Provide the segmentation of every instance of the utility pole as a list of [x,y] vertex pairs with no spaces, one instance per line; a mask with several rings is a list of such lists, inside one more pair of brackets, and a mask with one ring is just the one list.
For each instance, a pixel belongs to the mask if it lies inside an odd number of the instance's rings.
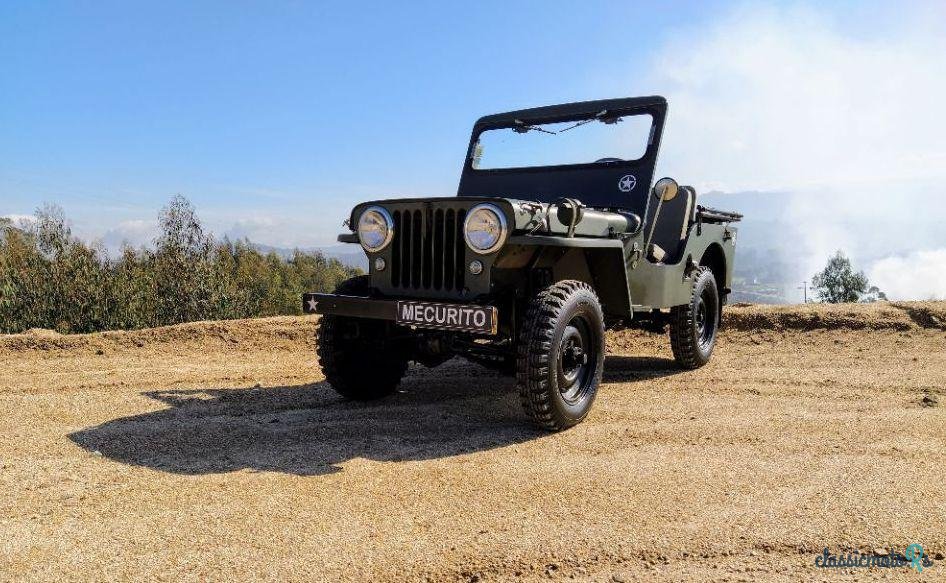
[[795,289],[802,289],[804,294],[804,303],[806,304],[808,303],[807,294],[807,280],[803,280],[803,285]]

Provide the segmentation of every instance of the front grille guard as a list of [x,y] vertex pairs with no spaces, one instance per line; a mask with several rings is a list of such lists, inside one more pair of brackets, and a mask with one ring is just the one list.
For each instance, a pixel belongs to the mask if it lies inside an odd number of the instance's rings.
[[465,243],[463,235],[463,225],[468,209],[463,207],[428,206],[422,209],[395,209],[392,213],[394,224],[394,236],[391,246],[391,287],[396,290],[408,291],[416,290],[453,292],[463,290],[465,283]]

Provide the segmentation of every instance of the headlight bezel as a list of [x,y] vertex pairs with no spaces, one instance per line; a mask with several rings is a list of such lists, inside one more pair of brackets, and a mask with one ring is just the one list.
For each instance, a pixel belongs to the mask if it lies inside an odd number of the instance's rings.
[[[358,217],[355,230],[361,245],[367,253],[377,253],[385,249],[391,242],[394,236],[394,224],[393,219],[389,211],[383,207],[375,205],[371,205],[362,210]],[[384,239],[379,246],[373,247],[367,245],[362,234],[362,220],[371,212],[377,213],[384,221],[386,228],[386,234]]]
[[[469,249],[478,254],[485,255],[493,253],[500,249],[504,244],[509,233],[507,221],[504,212],[497,205],[490,203],[480,203],[470,208],[464,221],[463,228],[464,239]],[[487,210],[493,213],[498,220],[500,229],[500,233],[495,243],[487,248],[481,249],[472,244],[469,235],[469,225],[471,220],[478,210]]]

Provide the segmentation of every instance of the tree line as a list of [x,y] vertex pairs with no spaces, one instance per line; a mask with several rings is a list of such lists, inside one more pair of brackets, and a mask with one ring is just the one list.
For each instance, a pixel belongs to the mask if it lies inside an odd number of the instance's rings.
[[301,314],[301,294],[305,291],[331,291],[340,282],[361,272],[321,253],[295,250],[291,257],[261,252],[248,241],[216,240],[203,226],[189,200],[177,195],[160,211],[160,233],[151,247],[134,248],[125,245],[116,257],[110,257],[100,243],[88,243],[73,235],[61,208],[49,205],[36,211],[32,220],[16,222],[0,218],[0,333],[16,333],[32,328],[49,328],[65,333],[144,328],[201,320]]

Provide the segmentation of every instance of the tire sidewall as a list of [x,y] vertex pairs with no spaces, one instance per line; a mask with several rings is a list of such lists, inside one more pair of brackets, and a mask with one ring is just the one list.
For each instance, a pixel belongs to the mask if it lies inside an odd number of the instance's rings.
[[[695,285],[691,305],[691,309],[693,314],[692,325],[690,332],[695,350],[701,361],[705,362],[709,360],[715,347],[721,321],[720,314],[720,300],[715,278],[711,271],[704,270]],[[713,330],[711,340],[704,346],[700,341],[700,332],[698,327],[697,316],[700,301],[703,294],[709,290],[713,305],[707,305],[707,317],[713,318]]]
[[[603,315],[595,297],[581,290],[569,299],[558,316],[553,331],[549,362],[548,381],[555,410],[567,425],[572,425],[581,421],[588,413],[595,399],[602,375],[605,352]],[[591,340],[594,344],[594,355],[589,354],[589,361],[594,363],[594,369],[590,386],[587,393],[576,403],[568,403],[561,394],[558,379],[558,366],[563,335],[570,321],[577,316],[583,317],[587,322]]]
[[[322,315],[316,331],[318,361],[329,384],[346,399],[366,401],[381,398],[394,392],[407,367],[408,356],[394,349],[383,347],[383,340],[387,335],[382,321],[334,315]],[[334,293],[364,297],[369,296],[369,276],[362,275],[340,282]],[[347,328],[351,326],[357,326],[359,331],[355,339],[348,336]],[[373,346],[378,340],[382,340],[382,346]]]

